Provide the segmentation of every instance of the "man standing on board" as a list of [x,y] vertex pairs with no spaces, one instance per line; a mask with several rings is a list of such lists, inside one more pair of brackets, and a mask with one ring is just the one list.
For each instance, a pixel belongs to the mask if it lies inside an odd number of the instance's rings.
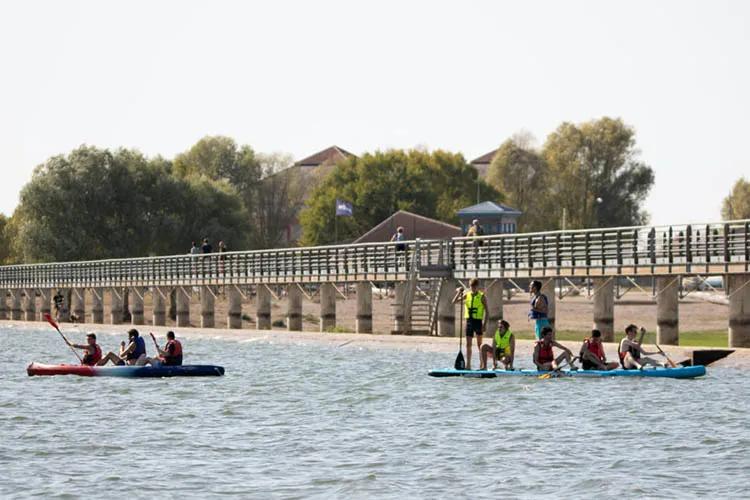
[[458,287],[457,291],[453,299],[453,305],[463,300],[464,304],[464,317],[466,320],[466,349],[467,353],[466,364],[466,369],[471,371],[472,345],[472,339],[476,333],[476,340],[478,349],[481,352],[482,339],[483,333],[486,329],[487,315],[487,305],[484,293],[479,290],[479,278],[472,278],[469,283],[470,287],[470,291],[466,292],[463,287]]
[[532,296],[530,303],[529,318],[535,320],[535,333],[537,340],[541,340],[542,336],[541,332],[544,327],[549,326],[548,315],[548,311],[549,301],[547,296],[541,292],[542,284],[538,279],[531,282],[529,291]]

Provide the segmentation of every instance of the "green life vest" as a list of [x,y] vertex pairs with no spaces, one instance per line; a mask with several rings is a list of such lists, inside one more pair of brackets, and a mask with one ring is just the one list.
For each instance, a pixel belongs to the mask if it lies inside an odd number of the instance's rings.
[[468,291],[465,296],[465,319],[484,319],[484,307],[482,300],[483,292],[477,292],[475,295]]
[[510,344],[510,340],[513,333],[511,330],[507,330],[503,336],[501,336],[499,330],[496,330],[494,338],[495,340],[496,349],[501,352],[505,355],[511,355]]

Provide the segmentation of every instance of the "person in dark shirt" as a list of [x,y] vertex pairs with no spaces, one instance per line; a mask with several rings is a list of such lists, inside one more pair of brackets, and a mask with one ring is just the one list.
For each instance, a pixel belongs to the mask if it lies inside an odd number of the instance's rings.
[[212,253],[212,247],[209,242],[207,238],[204,238],[201,247],[201,253],[207,254]]

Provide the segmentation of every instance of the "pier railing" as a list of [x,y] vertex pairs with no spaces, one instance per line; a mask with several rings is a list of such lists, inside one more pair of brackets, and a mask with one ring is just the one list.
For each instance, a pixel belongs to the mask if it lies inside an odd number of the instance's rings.
[[400,251],[396,243],[378,243],[294,248],[206,254],[6,266],[0,267],[0,289],[27,288],[145,286],[167,286],[217,284],[303,283],[381,281],[403,281],[409,279],[410,266],[416,265],[420,275],[465,278],[475,276],[491,278],[497,277],[636,275],[688,275],[750,273],[750,220],[705,224],[612,228],[456,238],[445,240],[415,240],[406,242],[406,251]]

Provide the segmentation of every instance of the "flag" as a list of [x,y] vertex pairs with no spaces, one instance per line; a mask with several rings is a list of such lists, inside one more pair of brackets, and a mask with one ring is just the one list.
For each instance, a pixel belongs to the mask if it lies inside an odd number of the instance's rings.
[[336,215],[347,216],[353,216],[353,209],[352,204],[345,201],[340,200],[336,199]]

